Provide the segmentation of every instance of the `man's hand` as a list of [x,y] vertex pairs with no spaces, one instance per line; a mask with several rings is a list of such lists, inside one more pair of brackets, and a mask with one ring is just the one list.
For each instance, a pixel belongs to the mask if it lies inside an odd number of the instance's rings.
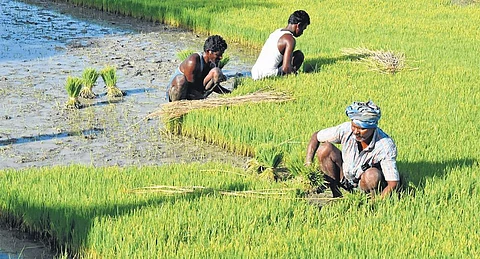
[[391,194],[391,193],[397,186],[399,182],[400,181],[387,181],[387,185],[384,189],[381,194],[381,198],[385,198],[387,195]]

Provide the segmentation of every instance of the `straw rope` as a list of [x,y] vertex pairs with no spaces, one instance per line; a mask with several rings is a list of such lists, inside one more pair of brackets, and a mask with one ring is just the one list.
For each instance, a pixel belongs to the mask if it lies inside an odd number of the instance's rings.
[[284,94],[273,92],[255,92],[247,95],[224,98],[217,97],[200,100],[184,100],[166,103],[162,105],[160,109],[149,114],[147,118],[153,118],[159,116],[168,119],[178,118],[193,110],[214,108],[222,106],[228,106],[239,105],[249,103],[274,102],[285,102],[295,99],[292,97]]

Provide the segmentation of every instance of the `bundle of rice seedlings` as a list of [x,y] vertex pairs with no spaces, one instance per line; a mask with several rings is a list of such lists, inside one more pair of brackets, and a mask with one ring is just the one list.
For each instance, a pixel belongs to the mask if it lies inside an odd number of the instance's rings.
[[195,53],[195,51],[191,49],[186,49],[181,51],[180,51],[176,53],[177,58],[181,61],[183,61],[188,58],[191,54]]
[[116,86],[117,80],[116,71],[115,67],[111,66],[106,66],[101,72],[100,74],[107,88],[107,96],[110,97],[122,97],[124,96],[124,92],[123,92]]
[[394,74],[402,70],[406,67],[405,64],[405,55],[402,53],[396,53],[392,51],[377,50],[375,51],[366,48],[360,47],[358,48],[345,48],[341,50],[344,55],[352,56],[356,56],[359,60],[363,62],[372,70],[388,74]]
[[[188,58],[191,54],[195,53],[195,51],[190,49],[186,49],[177,53],[177,58],[182,61]],[[226,65],[227,65],[230,60],[230,56],[228,54],[224,53],[222,58],[219,62],[219,68],[221,69]]]
[[248,95],[224,98],[222,97],[211,98],[200,100],[184,100],[166,103],[162,105],[160,109],[150,114],[146,119],[161,116],[164,120],[168,121],[179,118],[184,115],[193,110],[204,109],[209,109],[224,106],[228,106],[239,105],[249,103],[272,102],[284,102],[292,100],[294,98],[281,93],[271,92],[256,92]]
[[83,82],[84,84],[82,90],[81,88],[80,96],[87,99],[92,99],[97,97],[97,95],[92,90],[99,76],[99,73],[93,68],[86,68],[83,72],[82,76]]
[[81,103],[78,99],[79,94],[82,88],[83,81],[81,78],[69,76],[66,81],[66,83],[65,87],[67,91],[69,98],[66,104],[66,107],[70,109],[78,109],[82,107]]
[[282,150],[273,144],[268,143],[259,145],[255,148],[255,158],[251,159],[247,164],[247,172],[257,174],[262,178],[270,180],[279,180],[280,176],[277,169],[282,162],[284,154]]

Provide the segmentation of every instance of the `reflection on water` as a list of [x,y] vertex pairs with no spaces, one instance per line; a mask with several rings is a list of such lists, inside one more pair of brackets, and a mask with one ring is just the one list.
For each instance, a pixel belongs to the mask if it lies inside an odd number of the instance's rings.
[[128,33],[128,30],[104,26],[87,21],[83,21],[73,17],[54,11],[12,0],[2,0],[0,3],[0,61],[13,60],[28,60],[47,57],[55,54],[64,49],[65,45],[73,41],[78,41],[83,38],[88,37],[114,34]]

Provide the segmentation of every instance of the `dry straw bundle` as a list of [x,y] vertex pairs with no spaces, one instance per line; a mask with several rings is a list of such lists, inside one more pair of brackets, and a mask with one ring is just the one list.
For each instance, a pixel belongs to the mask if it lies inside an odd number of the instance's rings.
[[147,117],[151,118],[159,116],[168,120],[178,118],[193,110],[214,108],[224,106],[239,105],[249,103],[272,102],[284,102],[292,100],[294,98],[284,94],[272,92],[256,92],[248,95],[225,98],[211,98],[200,100],[186,100],[171,102],[163,104],[159,110],[152,113]]
[[341,50],[344,55],[353,56],[358,57],[360,61],[364,62],[371,70],[378,71],[382,73],[390,74],[394,74],[406,68],[405,61],[405,55],[402,53],[396,53],[392,51],[376,50],[370,50],[366,48],[361,47],[357,48],[345,48]]

